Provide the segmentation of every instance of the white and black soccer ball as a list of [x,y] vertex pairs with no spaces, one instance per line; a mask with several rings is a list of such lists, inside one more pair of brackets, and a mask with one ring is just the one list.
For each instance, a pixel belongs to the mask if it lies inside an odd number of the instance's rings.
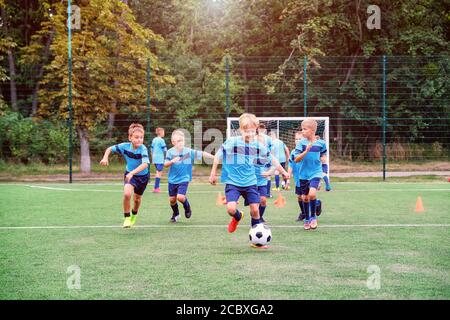
[[263,246],[268,244],[272,239],[271,229],[266,225],[262,223],[260,223],[251,227],[250,231],[249,232],[249,239],[251,243],[257,246]]

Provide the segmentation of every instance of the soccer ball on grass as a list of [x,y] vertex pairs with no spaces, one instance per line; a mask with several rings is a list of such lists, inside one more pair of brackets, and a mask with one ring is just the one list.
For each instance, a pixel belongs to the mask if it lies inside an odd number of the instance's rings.
[[260,223],[251,227],[250,231],[249,232],[249,239],[251,243],[257,246],[263,246],[268,245],[271,240],[272,240],[272,236],[270,228],[262,223]]

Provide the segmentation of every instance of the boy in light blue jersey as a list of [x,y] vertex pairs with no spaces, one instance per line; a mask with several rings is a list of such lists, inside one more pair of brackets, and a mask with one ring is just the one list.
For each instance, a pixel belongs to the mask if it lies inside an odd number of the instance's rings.
[[185,213],[185,217],[189,219],[192,213],[191,207],[186,196],[189,183],[192,179],[192,167],[195,160],[202,160],[203,157],[211,159],[215,158],[210,153],[195,150],[185,147],[185,137],[183,131],[179,130],[175,130],[172,134],[171,141],[174,147],[168,150],[165,161],[164,166],[169,168],[168,179],[168,184],[169,200],[173,213],[170,221],[176,223],[179,217],[178,201],[183,205]]
[[[294,179],[295,183],[295,191],[300,209],[300,213],[296,221],[303,221],[306,216],[304,204],[300,186],[300,172],[302,164],[302,161],[298,162],[295,162],[295,149],[290,153],[289,162],[288,174]],[[295,134],[295,140],[296,146],[303,138],[302,131],[297,131]],[[316,201],[316,215],[320,217],[321,211],[321,203],[318,198]],[[286,183],[289,184],[289,179]]]
[[304,230],[317,229],[316,207],[317,203],[316,198],[318,186],[323,175],[321,158],[325,155],[327,151],[325,141],[317,138],[315,134],[317,129],[317,122],[311,118],[307,118],[301,123],[302,133],[304,138],[297,143],[294,154],[296,163],[302,161],[300,172],[300,186],[302,198],[303,198],[305,213]]
[[[276,133],[275,131],[271,131],[270,136],[272,138],[273,150],[273,154],[277,159],[280,163],[283,168],[286,169],[286,163],[289,158],[289,150],[288,148],[283,141],[278,138]],[[280,179],[278,170],[276,170],[275,173],[275,188],[272,190],[279,191],[280,191]],[[286,179],[283,179],[283,182],[282,187],[284,188],[286,184]]]
[[[148,166],[150,162],[147,149],[143,143],[144,137],[144,129],[142,125],[132,123],[129,128],[129,142],[116,145],[107,148],[100,164],[104,166],[110,165],[108,160],[110,153],[117,153],[123,156],[126,161],[126,170],[124,176],[124,191],[123,206],[125,219],[123,225],[124,228],[129,228],[135,224],[142,197],[150,178]],[[130,218],[131,196],[134,191],[134,204],[131,217]]]
[[167,150],[166,144],[163,138],[165,134],[165,130],[159,127],[155,129],[156,136],[152,141],[151,148],[152,162],[156,169],[154,189],[153,192],[156,193],[160,193],[160,182],[164,165],[164,160],[165,158],[164,154]]
[[222,160],[222,171],[221,182],[226,183],[225,193],[227,204],[227,212],[232,218],[228,226],[228,232],[233,233],[243,217],[243,212],[237,209],[237,202],[240,196],[243,196],[246,204],[250,207],[251,221],[251,226],[261,223],[259,212],[260,197],[257,188],[257,180],[255,170],[256,165],[264,166],[267,162],[272,160],[271,155],[268,151],[265,145],[256,140],[256,133],[259,121],[253,114],[245,113],[239,117],[239,123],[241,136],[233,137],[226,140],[215,157],[209,180],[211,184],[215,185],[217,181],[216,173],[219,162]]

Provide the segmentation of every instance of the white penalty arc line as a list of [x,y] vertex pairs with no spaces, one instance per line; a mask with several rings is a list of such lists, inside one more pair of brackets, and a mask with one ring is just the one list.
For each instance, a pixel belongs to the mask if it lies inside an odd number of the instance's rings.
[[[338,224],[334,225],[328,225],[324,224],[319,226],[319,228],[432,228],[436,227],[445,228],[449,228],[450,224],[369,224],[347,225]],[[0,230],[21,230],[44,229],[122,229],[123,227],[119,225],[83,225],[78,226],[6,226],[0,227]],[[226,228],[226,225],[180,225],[168,224],[166,225],[144,225],[134,226],[133,228],[141,229],[152,228]],[[303,224],[297,225],[272,225],[271,228],[292,228],[303,229]]]
[[[361,189],[339,190],[334,190],[331,192],[422,192],[427,191],[446,192],[450,192],[450,189],[423,189],[425,188],[417,189],[391,189],[388,188],[384,189]],[[60,191],[86,192],[95,192],[118,193],[122,193],[122,190],[112,190],[90,189],[75,189],[67,188],[51,187],[31,185],[26,185],[27,187],[41,189]],[[217,193],[217,190],[208,190],[210,191],[204,190],[206,191],[188,191],[188,193],[195,194],[202,194]]]

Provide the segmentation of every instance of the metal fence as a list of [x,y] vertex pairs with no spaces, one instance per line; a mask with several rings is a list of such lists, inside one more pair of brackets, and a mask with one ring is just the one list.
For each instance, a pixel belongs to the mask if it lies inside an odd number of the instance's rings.
[[[156,127],[166,128],[166,142],[170,145],[170,131],[181,127],[194,134],[195,121],[202,137],[206,130],[216,128],[225,135],[227,117],[235,117],[245,111],[264,117],[326,116],[330,118],[330,150],[334,159],[378,163],[384,173],[391,163],[434,161],[448,162],[450,158],[450,83],[449,79],[450,61],[448,56],[414,57],[410,56],[346,57],[230,57],[205,60],[182,57],[159,57],[158,61],[126,59],[73,58],[69,75],[67,66],[58,70],[49,70],[39,79],[29,78],[18,84],[20,113],[27,117],[35,113],[34,122],[50,120],[69,127],[63,133],[69,135],[73,127],[73,139],[67,138],[67,158],[78,159],[82,147],[87,148],[98,157],[108,145],[127,139],[127,128],[131,122],[140,122],[146,129],[146,143],[150,143]],[[11,148],[14,143],[3,136],[1,157],[5,159],[15,158]],[[32,92],[38,82],[40,86],[36,103]],[[8,102],[7,83],[2,85],[4,98]],[[83,145],[80,137],[85,134],[90,145]],[[71,94],[67,81],[70,76],[72,84]],[[31,147],[25,142],[20,148],[26,149]]]

